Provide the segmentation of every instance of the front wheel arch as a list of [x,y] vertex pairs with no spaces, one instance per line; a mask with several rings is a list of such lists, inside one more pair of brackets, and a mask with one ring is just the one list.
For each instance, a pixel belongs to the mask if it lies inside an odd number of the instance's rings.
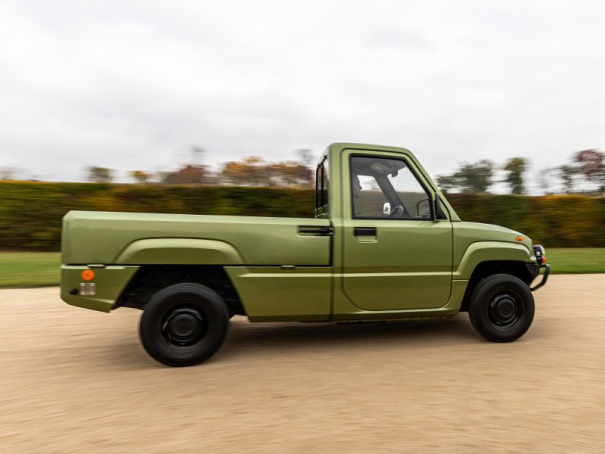
[[464,312],[468,311],[472,294],[481,281],[490,276],[498,274],[503,274],[513,276],[521,280],[529,287],[534,278],[531,274],[527,267],[527,263],[520,261],[509,261],[500,260],[496,261],[484,261],[479,263],[475,268],[468,282],[464,297],[462,303],[460,311]]

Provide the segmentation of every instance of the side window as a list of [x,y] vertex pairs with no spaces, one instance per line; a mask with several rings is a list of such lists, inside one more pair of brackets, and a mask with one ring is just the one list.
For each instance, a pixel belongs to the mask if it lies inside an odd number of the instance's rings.
[[432,219],[430,197],[405,161],[400,159],[359,156],[352,156],[350,162],[353,208],[354,218],[391,218],[420,220],[425,219]]
[[355,213],[356,217],[370,217],[372,218],[383,217],[383,210],[384,204],[388,202],[376,180],[373,176],[363,175],[352,175],[352,180],[353,186],[352,190]]
[[322,215],[326,215],[329,213],[328,208],[328,200],[329,183],[328,179],[329,171],[327,158],[324,158],[318,166],[316,172],[316,216]]

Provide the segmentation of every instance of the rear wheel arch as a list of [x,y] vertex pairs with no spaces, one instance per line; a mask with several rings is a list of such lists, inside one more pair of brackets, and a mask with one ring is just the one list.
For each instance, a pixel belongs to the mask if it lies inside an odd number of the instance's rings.
[[143,309],[156,293],[173,285],[187,283],[204,285],[217,293],[226,304],[231,316],[236,315],[246,315],[242,302],[232,282],[222,266],[214,265],[143,265],[132,278],[118,299],[114,307],[127,307],[139,309]]

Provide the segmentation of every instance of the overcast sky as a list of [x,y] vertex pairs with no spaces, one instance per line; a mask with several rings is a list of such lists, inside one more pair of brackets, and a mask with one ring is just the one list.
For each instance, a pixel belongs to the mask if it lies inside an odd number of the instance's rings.
[[329,1],[154,1],[144,0],[98,1],[51,1],[3,0],[0,6],[0,167],[17,167],[37,178],[74,181],[82,180],[90,164],[118,169],[124,181],[127,170],[167,170],[187,161],[192,144],[206,148],[206,163],[216,166],[221,162],[257,154],[269,160],[293,159],[295,149],[308,148],[319,154],[331,142],[359,142],[403,146],[415,152],[433,176],[453,171],[459,162],[489,158],[500,164],[512,156],[528,156],[534,170],[563,164],[575,150],[605,147],[605,2],[599,1]]

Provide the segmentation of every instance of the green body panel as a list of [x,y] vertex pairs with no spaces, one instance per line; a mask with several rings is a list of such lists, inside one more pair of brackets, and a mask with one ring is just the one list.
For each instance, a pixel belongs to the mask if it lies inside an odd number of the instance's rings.
[[453,275],[453,279],[469,279],[477,265],[483,262],[492,261],[518,261],[528,263],[535,262],[535,257],[531,257],[523,245],[510,243],[486,241],[471,244],[466,251]]
[[113,308],[116,301],[128,283],[140,267],[136,266],[108,266],[104,268],[93,269],[97,277],[93,281],[96,286],[96,296],[91,296],[71,295],[70,292],[74,289],[79,289],[80,283],[86,282],[81,277],[82,271],[90,269],[85,266],[69,266],[63,265],[61,268],[61,299],[71,305],[104,312],[108,312]]
[[380,320],[429,318],[436,317],[447,317],[455,315],[459,312],[467,285],[468,281],[456,280],[452,282],[452,289],[450,297],[446,304],[441,307],[435,308],[410,309],[404,310],[367,311],[354,306],[344,294],[335,291],[333,310],[333,320],[337,321],[372,320],[376,321]]
[[185,264],[228,265],[241,264],[245,263],[235,248],[226,242],[214,240],[205,240],[186,238],[155,238],[136,241],[130,244],[122,251],[115,263],[124,264],[136,263],[140,265],[147,264]]
[[[378,234],[370,241],[365,237],[355,237],[354,232],[355,225],[368,225],[363,220],[352,220],[345,223],[342,233],[344,244],[344,267],[341,282],[343,292],[359,308],[369,310],[391,310],[441,307],[449,301],[452,279],[452,242],[451,225],[447,223],[407,222],[403,224],[387,221],[377,221],[372,224],[377,226]],[[424,241],[425,237],[430,237],[432,241]]]
[[[461,222],[453,224],[454,240],[454,268],[453,279],[469,279],[473,271],[478,264],[485,261],[519,261],[527,263],[536,263],[536,259],[533,253],[533,246],[531,240],[518,232],[498,226],[485,224]],[[516,240],[517,236],[523,236],[523,241]]]
[[[63,226],[62,264],[109,264],[124,260],[138,249],[147,260],[157,261],[142,250],[150,244],[133,245],[133,251],[128,250],[131,244],[149,239],[174,239],[214,240],[218,250],[215,257],[225,253],[225,244],[232,247],[231,259],[236,260],[225,264],[270,265],[301,265],[328,266],[330,259],[330,238],[326,237],[299,235],[299,226],[327,227],[331,223],[327,220],[257,217],[211,216],[160,214],[91,212],[70,212],[65,216]],[[163,256],[170,256],[184,264],[192,263],[182,251],[183,243],[174,244],[172,255],[168,248],[161,248]],[[209,246],[191,242],[193,246],[204,249]],[[210,255],[209,248],[203,254]]]
[[313,321],[326,321],[330,319],[332,286],[332,267],[316,267],[288,269],[257,267],[228,267],[225,270],[238,292],[247,315],[251,321],[282,321],[286,320]]
[[[531,239],[520,233],[500,226],[487,224],[466,222],[453,223],[454,235],[454,264],[458,265],[470,245],[477,242],[490,241],[495,241],[509,243],[518,246],[523,246],[528,256],[526,260],[531,256],[535,259],[533,252],[533,245]],[[523,241],[516,240],[519,236],[523,237]]]
[[[61,297],[69,304],[109,312],[139,267],[153,265],[213,265],[223,267],[233,286],[250,321],[278,321],[282,320],[323,321],[379,320],[406,318],[451,316],[459,312],[469,279],[477,265],[486,261],[507,260],[535,263],[531,239],[516,240],[520,233],[497,226],[462,222],[413,154],[402,148],[355,144],[332,144],[324,154],[329,163],[328,205],[319,210],[317,219],[88,212],[71,212],[65,216],[63,228]],[[447,219],[353,219],[349,159],[352,154],[403,159],[432,199],[438,196]],[[95,298],[69,294],[82,283],[80,275],[87,265],[107,267],[97,269]],[[356,236],[355,227],[376,228],[376,236]]]

